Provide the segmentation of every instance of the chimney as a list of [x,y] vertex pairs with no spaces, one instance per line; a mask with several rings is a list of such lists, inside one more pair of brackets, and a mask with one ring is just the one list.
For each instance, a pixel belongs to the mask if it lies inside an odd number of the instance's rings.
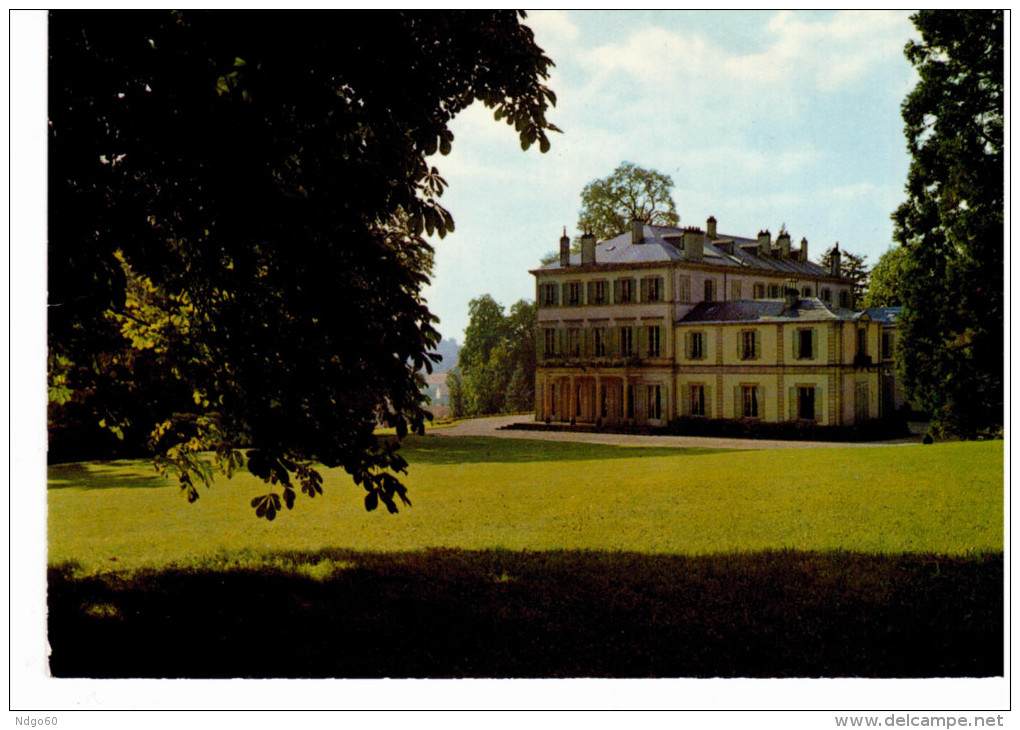
[[560,240],[560,267],[564,268],[569,267],[570,249],[570,237],[566,234],[566,230],[564,226],[563,235]]
[[777,239],[777,246],[779,247],[781,259],[786,260],[790,259],[791,241],[790,234],[784,230],[780,232],[780,233]]
[[707,219],[706,226],[707,235],[710,241],[714,241],[717,237],[717,222],[713,215]]
[[771,255],[772,242],[771,239],[771,233],[767,230],[759,231],[757,239],[759,247],[760,255],[763,257],[767,257]]
[[687,260],[698,261],[703,260],[704,244],[704,233],[698,227],[689,227],[683,229],[683,239],[685,255]]
[[632,244],[636,245],[642,243],[644,239],[644,221],[639,218],[634,218],[632,221]]
[[596,263],[596,239],[594,235],[590,230],[586,230],[581,239],[581,262],[582,266],[593,265]]
[[800,243],[800,261],[804,262],[808,262],[808,242],[806,238],[807,237],[803,237]]
[[838,243],[837,241],[830,257],[830,276],[837,278],[841,276],[841,253],[839,249]]

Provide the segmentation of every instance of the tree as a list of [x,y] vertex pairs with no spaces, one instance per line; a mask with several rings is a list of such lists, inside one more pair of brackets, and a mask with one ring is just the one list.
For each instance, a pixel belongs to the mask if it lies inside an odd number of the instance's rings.
[[578,225],[579,230],[590,230],[600,241],[626,231],[632,219],[639,218],[650,224],[675,227],[680,221],[670,192],[674,184],[669,176],[653,170],[644,169],[629,162],[622,162],[608,177],[589,182],[582,191]]
[[866,308],[877,307],[899,307],[903,305],[902,294],[902,289],[904,285],[904,268],[906,264],[906,250],[902,247],[893,247],[883,253],[870,273],[868,287],[863,300],[862,306]]
[[469,302],[470,320],[460,354],[457,371],[447,380],[451,396],[451,409],[455,416],[471,416],[530,410],[534,404],[534,383],[536,364],[535,344],[537,317],[534,303],[522,300],[513,305],[508,317],[502,307],[487,294]]
[[451,150],[450,119],[477,99],[517,131],[522,147],[549,148],[547,110],[556,98],[543,83],[551,64],[517,14],[510,12],[279,14],[159,12],[106,14],[55,12],[50,15],[49,262],[49,335],[51,422],[79,432],[96,427],[154,451],[160,468],[177,476],[188,500],[198,499],[197,481],[209,482],[213,471],[198,454],[211,449],[226,474],[242,464],[274,487],[251,501],[257,515],[270,519],[294,502],[297,483],[310,498],[321,492],[321,477],[311,464],[345,468],[366,491],[365,506],[371,510],[381,502],[393,513],[407,492],[395,475],[408,466],[393,446],[377,442],[373,432],[379,421],[395,427],[399,437],[424,425],[423,372],[430,371],[439,337],[421,292],[430,274],[433,250],[423,236],[453,232],[453,218],[437,202],[447,184],[428,158]]
[[[841,253],[840,266],[840,276],[851,282],[851,309],[860,309],[863,305],[864,296],[868,289],[870,274],[865,262],[867,257],[854,254],[844,249]],[[826,270],[830,269],[832,256],[838,244],[836,244],[824,253],[820,263]]]
[[908,395],[932,413],[932,430],[950,436],[971,437],[983,431],[996,431],[1003,425],[1004,291],[1004,168],[1003,164],[1004,78],[1003,12],[999,11],[921,11],[911,17],[922,39],[908,44],[905,53],[918,72],[919,81],[901,106],[911,160],[906,188],[907,200],[894,212],[895,237],[905,250],[902,293],[904,312],[900,321],[899,366]]

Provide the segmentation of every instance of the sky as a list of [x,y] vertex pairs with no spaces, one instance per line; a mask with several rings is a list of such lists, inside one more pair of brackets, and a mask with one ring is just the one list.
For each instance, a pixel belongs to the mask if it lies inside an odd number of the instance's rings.
[[918,78],[902,52],[908,40],[918,37],[906,11],[532,11],[525,22],[555,65],[547,85],[557,94],[557,106],[546,115],[564,134],[553,134],[550,152],[522,151],[512,127],[493,120],[492,111],[477,103],[453,120],[454,143],[451,153],[431,160],[450,185],[440,202],[453,214],[457,231],[434,243],[437,253],[433,280],[425,295],[444,335],[462,341],[470,300],[487,293],[508,310],[518,299],[534,300],[534,276],[542,256],[556,250],[564,227],[575,236],[582,188],[590,181],[609,175],[623,160],[670,175],[681,224],[704,226],[708,216],[716,216],[720,233],[752,237],[765,228],[776,234],[784,223],[796,242],[806,236],[814,261],[835,243],[873,263],[893,244],[891,214],[903,200],[909,160],[899,106]]

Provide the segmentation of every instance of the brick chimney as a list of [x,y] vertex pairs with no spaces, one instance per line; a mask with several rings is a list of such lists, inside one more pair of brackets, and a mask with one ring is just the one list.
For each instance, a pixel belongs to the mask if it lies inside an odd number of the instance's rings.
[[632,221],[632,229],[631,233],[632,239],[631,243],[635,245],[640,244],[644,241],[644,221],[639,218],[634,218]]
[[563,230],[563,235],[560,239],[560,266],[563,268],[569,267],[570,263],[569,261],[570,257],[570,239],[566,232],[565,226]]
[[779,249],[781,259],[786,260],[790,259],[791,243],[791,238],[789,233],[785,229],[780,232],[776,242]]
[[715,216],[711,216],[707,219],[706,226],[707,235],[710,241],[714,241],[718,237],[717,232],[717,220],[713,217]]
[[687,260],[698,261],[703,260],[705,234],[700,228],[694,227],[688,227],[683,229],[683,246]]
[[841,275],[841,252],[837,241],[830,257],[830,276],[839,278]]
[[758,233],[757,239],[759,247],[760,255],[764,257],[770,256],[772,247],[771,233],[767,230],[763,230]]
[[581,262],[582,266],[593,265],[596,263],[596,239],[594,235],[590,230],[586,230],[581,239]]

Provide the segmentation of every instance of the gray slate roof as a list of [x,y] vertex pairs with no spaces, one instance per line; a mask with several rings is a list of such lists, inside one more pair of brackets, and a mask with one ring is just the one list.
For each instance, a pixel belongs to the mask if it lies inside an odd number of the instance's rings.
[[898,325],[898,320],[903,311],[903,307],[882,307],[880,308],[869,308],[864,310],[873,320],[881,322],[885,327],[894,327]]
[[[683,251],[676,247],[683,232],[680,228],[644,224],[644,242],[633,245],[629,231],[596,244],[596,264],[610,264],[665,263],[687,260]],[[804,276],[828,277],[827,269],[816,263],[760,257],[740,249],[740,244],[757,244],[757,239],[733,236],[722,234],[710,243],[706,237],[703,253],[703,263],[737,269],[749,268],[781,274],[794,273]],[[557,260],[540,268],[541,272],[560,270],[560,264]],[[581,266],[580,253],[571,253],[570,266]],[[734,243],[732,255],[716,247],[730,242]]]
[[700,302],[689,312],[679,320],[679,324],[739,322],[805,322],[830,321],[852,321],[858,319],[861,313],[842,308],[830,306],[816,298],[800,298],[793,307],[788,307],[785,299],[746,300],[711,302]]

